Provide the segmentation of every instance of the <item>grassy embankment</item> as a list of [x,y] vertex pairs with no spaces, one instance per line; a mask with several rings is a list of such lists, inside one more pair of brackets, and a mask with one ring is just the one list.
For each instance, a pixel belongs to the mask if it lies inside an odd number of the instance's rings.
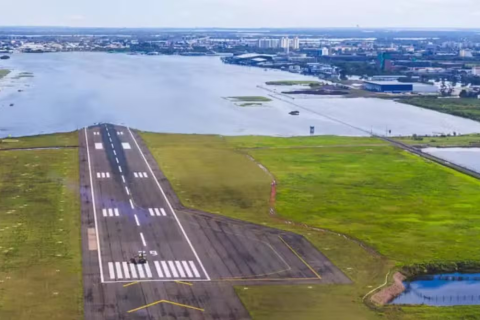
[[[78,188],[78,149],[61,149],[57,150],[0,151],[0,319],[23,319],[27,320],[59,319],[83,319],[80,230],[80,214]],[[17,143],[0,143],[1,149],[12,145],[26,147],[69,145],[77,145],[77,133],[19,138]]]
[[445,99],[437,98],[419,97],[417,98],[409,98],[398,100],[401,102],[412,105],[445,113],[470,119],[480,121],[480,99]]
[[[322,251],[356,283],[351,286],[313,286],[312,290],[304,286],[250,287],[247,291],[241,288],[237,291],[255,319],[380,319],[476,319],[480,311],[478,307],[437,308],[425,307],[385,307],[373,312],[362,305],[361,296],[383,282],[386,271],[394,263],[399,265],[437,261],[480,259],[479,255],[470,239],[480,236],[479,218],[476,205],[480,199],[480,182],[369,138],[324,137],[300,138],[239,137],[222,138],[213,136],[166,135],[143,133],[145,139],[185,205],[303,234]],[[328,233],[315,232],[285,224],[268,216],[269,177],[242,153],[249,153],[272,171],[278,182],[277,212],[286,219],[332,229],[355,237],[374,247],[391,261],[371,255],[353,242]]]
[[0,79],[6,76],[10,73],[10,70],[2,69],[0,69]]
[[306,86],[314,85],[318,85],[321,83],[318,81],[314,81],[304,80],[296,81],[284,80],[282,81],[270,81],[266,82],[266,85],[286,86],[301,85],[308,85]]
[[263,103],[272,101],[272,99],[266,97],[260,96],[236,96],[234,97],[228,97],[227,99],[234,102],[243,102],[245,103],[235,104],[241,107],[263,106]]
[[397,137],[393,139],[411,145],[415,145],[430,146],[434,147],[438,146],[443,147],[452,147],[459,146],[457,147],[466,146],[480,146],[480,134],[468,134],[470,135],[450,136],[446,136],[442,137],[438,136],[433,137],[431,136],[420,137],[420,136],[415,139],[412,137]]

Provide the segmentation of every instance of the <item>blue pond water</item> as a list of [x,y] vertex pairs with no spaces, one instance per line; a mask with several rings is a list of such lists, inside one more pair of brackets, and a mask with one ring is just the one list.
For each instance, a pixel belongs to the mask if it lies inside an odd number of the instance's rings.
[[421,277],[411,281],[404,282],[406,287],[406,291],[392,301],[391,304],[421,304],[437,306],[472,305],[480,305],[480,273],[474,274],[469,274],[454,273],[450,274],[445,274]]

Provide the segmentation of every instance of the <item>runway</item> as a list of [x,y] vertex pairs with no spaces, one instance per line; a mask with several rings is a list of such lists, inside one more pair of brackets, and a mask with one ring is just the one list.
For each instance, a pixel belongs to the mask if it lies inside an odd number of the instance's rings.
[[[185,208],[180,203],[170,185],[142,140],[134,131],[126,127],[104,124],[83,129],[79,132],[80,150],[80,175],[82,210],[82,242],[85,308],[85,319],[250,319],[249,315],[234,292],[233,285],[316,283],[350,283],[349,279],[302,236]],[[147,264],[130,264],[131,258],[138,255],[140,250],[146,253]]]

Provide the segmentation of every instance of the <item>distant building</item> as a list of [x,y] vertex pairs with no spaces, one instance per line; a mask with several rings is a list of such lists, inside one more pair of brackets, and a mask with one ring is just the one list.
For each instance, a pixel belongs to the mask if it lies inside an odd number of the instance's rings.
[[279,39],[269,39],[265,38],[263,39],[259,39],[258,43],[258,47],[261,48],[278,48],[280,43]]
[[472,74],[476,76],[480,76],[480,67],[473,67],[472,70]]
[[382,71],[392,71],[394,68],[394,66],[389,53],[383,52],[381,53],[379,53],[377,57],[377,68]]
[[329,56],[329,49],[326,47],[324,47],[321,52],[322,56]]
[[280,43],[280,47],[285,49],[289,48],[290,44],[290,39],[287,37],[282,37]]
[[293,50],[299,50],[300,48],[300,41],[298,37],[295,37],[291,43],[291,46]]
[[374,82],[389,81],[396,81],[401,78],[405,77],[405,75],[379,75],[377,76],[372,76],[370,80]]
[[364,83],[364,89],[369,91],[391,93],[397,93],[412,92],[413,90],[413,86],[412,84],[396,82],[397,81],[387,82],[377,82],[369,81]]
[[471,51],[469,50],[463,49],[459,51],[459,56],[465,58],[469,58],[473,57],[473,55]]

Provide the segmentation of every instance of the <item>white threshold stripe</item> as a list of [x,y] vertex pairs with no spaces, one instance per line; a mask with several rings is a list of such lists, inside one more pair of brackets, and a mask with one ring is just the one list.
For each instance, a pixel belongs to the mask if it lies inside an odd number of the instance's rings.
[[134,173],[134,177],[137,178],[138,178],[138,174],[135,172]]
[[130,264],[130,269],[132,276],[132,278],[138,278],[136,269],[134,264]]
[[148,178],[148,176],[146,172],[143,172],[143,176],[146,178]]
[[110,178],[110,175],[107,171],[106,176],[108,178]]
[[141,231],[140,235],[143,245],[143,246],[147,246],[145,240],[143,233]]
[[148,209],[151,216],[155,216],[154,212],[152,208],[150,208]]
[[161,264],[166,277],[169,278],[171,278],[171,275],[167,265],[165,261],[161,261]]
[[110,279],[114,279],[115,277],[114,267],[112,262],[110,262],[108,263],[109,273]]
[[113,211],[110,207],[108,210],[108,213],[111,218],[112,216],[113,218]]
[[137,267],[140,279],[141,278],[145,278],[145,274],[144,272],[141,264],[137,264]]
[[137,226],[141,226],[140,225],[138,218],[136,214],[134,214],[134,216]]
[[[210,281],[211,280],[208,274],[192,244],[178,218],[174,210],[163,189],[157,179],[154,179],[157,185],[168,205],[169,209],[170,209],[186,240],[193,252],[195,257],[207,279]],[[152,177],[155,177],[153,170],[148,162],[139,145],[137,141],[130,128],[127,128],[137,148],[148,168]]]
[[178,278],[179,276],[179,274],[178,274],[174,264],[173,261],[168,261],[168,265],[169,265],[171,272],[172,270],[173,277]]
[[107,209],[102,209],[103,216],[106,217],[107,217]]
[[157,273],[161,279],[162,278],[164,277],[164,276],[159,263],[158,261],[154,261],[154,263]]
[[115,265],[117,274],[117,278],[119,279],[123,279],[122,271],[120,262],[115,262]]
[[163,216],[166,216],[166,213],[164,209],[162,208],[160,209]]
[[114,210],[115,217],[116,215],[118,218],[119,214],[119,211],[116,207]]
[[181,278],[185,278],[186,276],[186,275],[183,269],[182,265],[180,261],[175,261],[175,263],[181,277]]
[[193,277],[193,275],[188,265],[187,261],[181,261],[182,264],[188,277],[191,278]]
[[145,268],[146,274],[148,278],[152,278],[152,276],[153,276],[149,265],[147,261],[144,266],[145,266]]
[[132,209],[134,209],[134,205],[132,199],[129,199],[130,204]]
[[101,176],[101,175],[98,171],[97,173],[97,178],[100,178]]
[[97,245],[98,250],[97,250],[99,265],[100,273],[100,277],[101,283],[104,283],[104,279],[103,270],[101,250],[99,230],[98,228],[97,215],[95,203],[95,194],[94,189],[92,172],[91,159],[89,149],[89,143],[88,138],[87,129],[85,126],[85,138],[87,149],[87,155],[89,170],[89,174],[91,190],[91,197],[94,216],[94,221]]
[[190,267],[191,267],[193,272],[195,276],[195,277],[200,278],[200,274],[197,269],[193,261],[189,261]]
[[161,216],[161,214],[159,210],[157,209],[159,208],[155,208],[154,210],[157,216]]
[[127,262],[122,262],[124,274],[126,279],[130,279],[130,275],[129,271],[128,264]]

